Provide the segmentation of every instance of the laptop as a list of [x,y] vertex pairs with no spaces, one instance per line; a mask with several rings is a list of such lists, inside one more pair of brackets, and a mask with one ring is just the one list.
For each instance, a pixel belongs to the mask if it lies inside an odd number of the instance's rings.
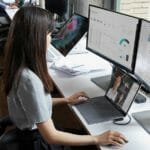
[[131,105],[135,98],[137,93],[140,88],[140,84],[131,76],[118,67],[117,69],[113,70],[111,81],[109,86],[104,96],[97,97],[91,98],[86,102],[74,105],[81,114],[88,124],[93,124],[101,122],[108,121],[115,119],[122,118],[126,116],[129,110]]
[[88,18],[82,16],[77,14],[73,14],[72,16],[64,25],[55,35],[53,35],[51,44],[62,54],[65,56],[67,55],[78,42],[86,33],[88,29]]

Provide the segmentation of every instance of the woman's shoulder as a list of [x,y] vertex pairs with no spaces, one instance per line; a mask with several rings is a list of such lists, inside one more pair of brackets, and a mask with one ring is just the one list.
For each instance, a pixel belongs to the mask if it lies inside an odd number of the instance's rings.
[[32,70],[28,68],[24,68],[21,73],[20,82],[23,83],[33,85],[34,84],[35,85],[39,85],[43,86],[43,85],[40,79]]

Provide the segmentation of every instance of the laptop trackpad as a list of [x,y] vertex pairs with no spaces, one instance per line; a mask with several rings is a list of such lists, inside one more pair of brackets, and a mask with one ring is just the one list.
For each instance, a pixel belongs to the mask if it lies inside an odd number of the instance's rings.
[[108,101],[106,97],[102,96],[103,97],[98,97],[89,99],[88,101],[84,103],[78,104],[75,106],[79,111],[84,118],[87,122],[88,124],[92,124],[106,121],[122,116],[122,114]]

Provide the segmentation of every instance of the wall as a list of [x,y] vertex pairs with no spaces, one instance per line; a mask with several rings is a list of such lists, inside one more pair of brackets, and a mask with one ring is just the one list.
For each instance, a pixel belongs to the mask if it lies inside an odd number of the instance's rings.
[[150,0],[120,0],[120,7],[119,9],[121,9],[118,11],[128,14],[142,18],[144,18],[150,20]]

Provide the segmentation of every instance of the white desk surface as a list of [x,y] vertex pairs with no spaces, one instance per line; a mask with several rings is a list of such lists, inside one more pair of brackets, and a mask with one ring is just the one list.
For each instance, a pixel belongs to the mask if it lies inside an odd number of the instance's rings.
[[[103,123],[99,123],[90,125],[88,125],[80,113],[75,107],[71,107],[72,109],[80,120],[85,128],[89,133],[89,134],[94,135],[102,133],[107,130],[114,130],[118,131],[122,133],[126,136],[129,141],[128,143],[123,146],[120,150],[150,150],[150,136],[132,117],[132,120],[130,124],[122,126],[113,124],[111,121]],[[49,71],[55,84],[63,96],[67,96],[71,95],[76,92],[81,91],[85,91],[88,95],[89,97],[93,97],[97,96],[104,95],[104,91],[94,84],[90,79],[93,76],[103,76],[111,73],[110,69],[108,66],[109,70],[98,71],[86,74],[75,76],[70,76],[64,73],[55,70],[49,69]],[[133,105],[132,105],[129,113],[145,110],[150,110],[150,99],[148,98],[146,103],[141,104],[137,104],[133,103]],[[117,148],[105,146],[101,146],[101,150],[110,150],[115,149]],[[77,57],[78,60],[81,60],[83,58],[82,54],[78,55],[70,56],[68,57]],[[91,63],[96,63],[95,60],[97,59],[90,59]]]

